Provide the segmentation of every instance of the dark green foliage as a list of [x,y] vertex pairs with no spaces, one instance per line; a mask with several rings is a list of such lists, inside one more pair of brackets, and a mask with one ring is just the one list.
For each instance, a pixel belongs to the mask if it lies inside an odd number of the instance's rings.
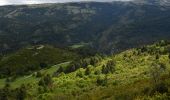
[[168,56],[170,60],[170,53]]
[[100,75],[101,74],[101,70],[97,70],[93,73],[96,75]]
[[64,69],[61,65],[57,71],[59,73],[64,72]]
[[102,59],[102,57],[98,55],[97,55],[93,57],[90,57],[82,59],[76,60],[70,63],[66,68],[64,72],[67,73],[73,72],[80,68],[87,68],[88,65],[96,66]]
[[107,64],[102,66],[102,73],[104,74],[113,73],[115,70],[115,62],[111,60],[112,61],[108,61]]
[[78,77],[82,78],[84,76],[83,72],[79,71],[78,72],[76,75]]
[[159,67],[160,65],[161,70],[165,71],[167,67],[165,64],[161,63],[159,63]]
[[65,72],[65,69],[61,66],[60,65],[57,71],[53,73],[53,76],[58,76],[60,73]]
[[164,55],[169,54],[170,50],[170,45],[169,47],[170,42],[168,41],[161,40],[161,41],[155,43],[154,46],[149,47],[147,46],[143,46],[139,48],[135,49],[137,50],[133,52],[135,52],[135,54],[140,55],[140,54],[144,54],[149,53],[147,54],[155,55],[155,59],[159,59],[160,55]]
[[160,83],[155,85],[153,91],[156,92],[163,94],[164,93],[168,93],[168,88],[165,83],[161,83],[163,82]]
[[45,84],[44,79],[41,79],[38,84],[40,86],[41,86],[45,87]]
[[84,46],[80,48],[72,49],[71,50],[71,51],[75,52],[83,57],[85,57],[96,56],[94,55],[98,53],[97,50],[96,51],[93,47],[86,45],[88,46]]
[[19,100],[25,100],[27,93],[26,86],[25,85],[21,85],[21,87],[16,89],[16,99]]
[[159,54],[157,54],[155,58],[155,59],[159,59]]
[[168,41],[164,40],[162,40],[155,45],[160,46],[166,46],[168,43]]
[[48,64],[43,62],[40,62],[40,67],[43,68],[47,68],[48,66]]
[[7,83],[11,81],[10,80],[9,78],[6,78],[6,81]]
[[4,59],[0,61],[0,75],[5,76],[16,76],[30,74],[34,71],[45,68],[47,68],[53,65],[60,63],[62,63],[67,61],[71,61],[79,57],[78,56],[78,55],[72,52],[62,49],[55,48],[51,46],[43,45],[39,45],[41,46],[33,46],[25,48],[24,48],[13,54],[7,56],[3,58]]
[[22,84],[19,88],[13,89],[11,89],[9,84],[6,84],[4,88],[2,89],[0,89],[0,100],[25,100],[25,99],[27,96],[27,90],[28,90],[26,86],[27,85]]
[[40,86],[46,87],[51,86],[53,82],[52,77],[48,74],[46,75],[40,79],[39,83],[37,84]]
[[48,74],[44,76],[39,80],[38,85],[39,85],[38,90],[40,94],[42,93],[49,92],[47,91],[52,90],[53,81],[51,76]]
[[152,63],[152,66],[150,68],[150,75],[152,79],[154,84],[158,84],[160,82],[161,78],[161,74],[165,71],[166,67],[164,64],[160,63],[161,64]]
[[37,78],[42,77],[42,74],[39,70],[36,74],[36,76]]
[[9,90],[7,89],[1,89],[0,92],[0,100],[8,100]]
[[105,86],[107,84],[107,80],[108,80],[106,75],[104,78],[99,76],[99,78],[98,76],[96,81],[97,85]]
[[90,75],[91,73],[91,66],[88,66],[85,71],[85,75]]
[[147,51],[147,46],[146,48],[145,46],[141,48],[141,51],[142,53]]

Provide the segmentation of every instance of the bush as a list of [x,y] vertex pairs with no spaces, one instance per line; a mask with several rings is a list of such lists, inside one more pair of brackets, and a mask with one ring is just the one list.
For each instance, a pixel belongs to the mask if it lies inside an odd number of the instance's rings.
[[44,87],[52,85],[53,81],[51,76],[48,74],[47,75],[40,79],[39,84],[39,86],[43,86]]
[[93,73],[96,75],[100,75],[101,74],[101,70],[97,70]]
[[24,84],[22,85],[21,86],[21,87],[17,89],[16,90],[17,96],[16,94],[17,98],[15,99],[20,100],[25,100],[27,94],[26,87]]
[[85,71],[85,75],[90,75],[92,70],[92,66],[88,66]]
[[36,74],[36,76],[37,78],[42,77],[42,74],[39,70]]
[[80,71],[79,70],[76,74],[76,76],[82,78],[84,76],[82,72]]
[[160,94],[168,93],[168,88],[165,83],[161,83],[163,82],[160,83],[156,85],[155,86],[153,90],[155,92],[162,93]]
[[107,76],[104,77],[104,78],[100,76],[98,77],[97,78],[96,83],[98,84],[96,85],[106,86],[107,84]]
[[102,73],[104,74],[113,73],[115,70],[115,62],[113,61],[109,61],[108,60],[107,65],[103,65],[102,68]]

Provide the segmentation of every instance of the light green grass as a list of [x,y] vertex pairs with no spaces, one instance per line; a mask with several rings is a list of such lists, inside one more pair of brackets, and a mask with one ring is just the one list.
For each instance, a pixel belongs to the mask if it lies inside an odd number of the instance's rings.
[[[37,77],[33,76],[33,74],[25,76],[21,77],[18,77],[14,82],[10,82],[11,89],[12,88],[16,88],[23,84],[28,84],[28,83],[32,84],[33,83],[37,83],[39,79],[40,78],[35,78]],[[66,63],[62,63],[57,65],[52,66],[51,68],[45,69],[40,70],[40,72],[44,74],[48,74],[52,75],[59,67],[60,66],[66,66],[70,63],[68,62],[64,62]],[[7,83],[6,82],[5,83],[6,79],[0,79],[0,88],[5,87],[3,86]]]
[[80,44],[75,44],[71,46],[69,46],[73,49],[75,49],[83,47],[89,44],[90,43],[78,43]]

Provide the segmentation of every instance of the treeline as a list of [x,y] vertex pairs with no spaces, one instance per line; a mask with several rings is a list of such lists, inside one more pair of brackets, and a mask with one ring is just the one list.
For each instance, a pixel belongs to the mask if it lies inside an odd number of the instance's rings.
[[136,48],[136,52],[135,50],[134,54],[139,55],[143,53],[148,53],[152,55],[157,55],[161,54],[159,55],[166,54],[170,53],[170,42],[165,40],[162,40],[158,42],[151,46],[143,46],[139,48]]

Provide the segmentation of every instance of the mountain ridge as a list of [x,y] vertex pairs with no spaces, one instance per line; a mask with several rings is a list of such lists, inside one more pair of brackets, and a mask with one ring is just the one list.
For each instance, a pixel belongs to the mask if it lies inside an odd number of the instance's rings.
[[132,2],[136,3],[137,4],[141,4],[154,5],[166,6],[170,6],[170,1],[168,0],[133,0]]
[[169,24],[170,8],[161,6],[150,5],[144,4],[140,5],[130,2],[99,3],[94,2],[92,3],[76,3],[56,4],[41,6],[36,5],[32,6],[12,6],[0,7],[0,18],[2,19],[0,22],[0,47],[2,52],[14,51],[20,48],[28,45],[41,44],[49,44],[58,47],[67,47],[76,44],[83,43],[87,43],[95,49],[101,52],[115,52],[139,45],[148,44],[164,39],[169,39],[169,35],[168,32],[170,31],[168,27]]

